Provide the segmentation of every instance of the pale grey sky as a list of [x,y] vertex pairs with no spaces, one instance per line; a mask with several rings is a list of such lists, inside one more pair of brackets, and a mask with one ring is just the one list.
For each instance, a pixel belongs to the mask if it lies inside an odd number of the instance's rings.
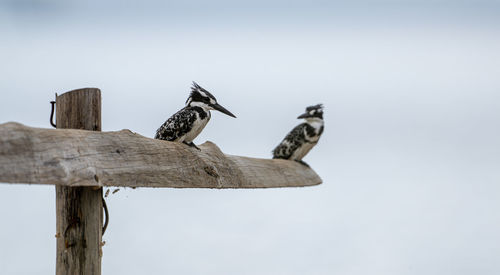
[[[81,87],[100,87],[103,95],[103,131],[112,131],[126,128],[151,138],[163,121],[183,106],[193,79],[209,90],[238,118],[234,119],[216,112],[196,143],[213,140],[225,153],[268,158],[273,147],[299,122],[296,118],[308,104],[325,104],[325,132],[318,145],[305,159],[325,181],[318,187],[270,190],[123,189],[108,198],[111,220],[104,241],[103,274],[496,274],[500,273],[500,168],[500,51],[499,1],[355,1],[348,5],[329,1],[257,2],[238,4],[231,1],[194,1],[183,4],[148,0],[137,6],[133,2],[55,1],[0,1],[1,41],[0,122],[15,121],[31,126],[49,128],[48,120],[53,94]],[[2,274],[54,274],[55,264],[55,210],[54,187],[0,184],[0,218],[4,221],[0,231],[0,269]]]

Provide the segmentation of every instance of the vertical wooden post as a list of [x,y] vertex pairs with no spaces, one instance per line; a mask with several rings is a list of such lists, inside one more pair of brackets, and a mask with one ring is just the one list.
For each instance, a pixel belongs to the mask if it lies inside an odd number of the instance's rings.
[[[91,274],[101,275],[101,256],[102,228],[102,188],[56,186],[57,244],[56,275]],[[101,131],[101,94],[98,88],[85,88],[71,91],[56,97],[56,122],[57,128],[68,128]]]

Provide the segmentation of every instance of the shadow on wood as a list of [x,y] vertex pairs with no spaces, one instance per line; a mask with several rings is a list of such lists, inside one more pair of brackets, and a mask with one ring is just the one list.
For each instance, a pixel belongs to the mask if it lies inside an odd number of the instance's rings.
[[38,184],[46,184],[70,186],[104,186],[149,187],[200,188],[262,188],[310,186],[320,184],[321,180],[313,170],[293,161],[283,160],[263,159],[226,155],[212,142],[206,142],[200,146],[200,151],[180,143],[151,139],[127,130],[112,132],[102,132],[68,129],[48,129],[28,127],[18,123],[11,123],[0,124],[0,182]]

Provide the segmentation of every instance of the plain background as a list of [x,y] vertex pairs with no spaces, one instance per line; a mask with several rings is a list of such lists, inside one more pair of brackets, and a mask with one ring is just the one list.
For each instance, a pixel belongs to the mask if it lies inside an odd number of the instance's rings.
[[[500,128],[500,3],[496,1],[350,1],[346,3],[331,1],[190,1],[181,3],[166,1],[118,1],[0,0],[0,123],[16,121],[29,126],[50,128],[48,120],[53,94],[83,87],[100,87],[103,97],[103,132],[126,128],[152,138],[157,128],[184,104],[193,80],[212,92],[221,104],[238,116],[237,120],[213,111],[212,119],[195,143],[212,140],[227,154],[268,158],[272,149],[299,122],[296,118],[306,106],[319,103],[325,104],[325,131],[319,143],[305,159],[325,181],[319,187],[258,190],[122,189],[107,199],[111,220],[104,238],[103,274],[483,274],[500,274]],[[55,199],[53,186],[0,184],[0,274],[53,274],[55,269]]]

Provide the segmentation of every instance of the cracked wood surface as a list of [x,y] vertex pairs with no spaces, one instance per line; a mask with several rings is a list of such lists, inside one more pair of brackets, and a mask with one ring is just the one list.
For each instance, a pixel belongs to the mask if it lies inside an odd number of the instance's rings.
[[82,130],[34,128],[11,122],[0,124],[0,182],[11,183],[44,184],[72,186],[102,186],[147,187],[202,188],[261,188],[310,186],[320,184],[321,180],[313,170],[293,161],[265,159],[226,155],[212,142],[206,142],[200,146],[200,151],[180,143],[151,139],[127,130],[111,132],[99,132]]

